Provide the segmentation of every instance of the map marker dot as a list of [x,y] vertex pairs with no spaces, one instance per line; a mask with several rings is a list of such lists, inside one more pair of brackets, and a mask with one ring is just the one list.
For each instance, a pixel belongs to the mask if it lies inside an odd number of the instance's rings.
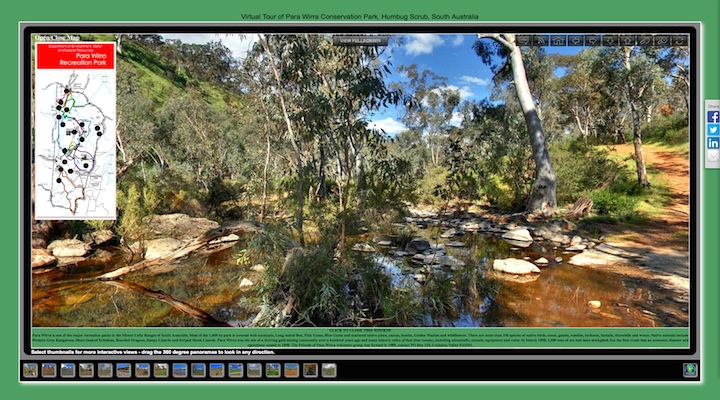
[[61,127],[65,127],[66,126],[65,122],[61,122],[60,125]]
[[56,117],[59,121],[62,117],[61,115],[57,115]]
[[67,152],[67,148],[63,148],[62,150],[63,154],[66,154]]
[[62,164],[67,164],[67,160],[65,159],[63,159],[62,162]]
[[57,183],[61,183],[61,178],[57,178],[56,181]]
[[79,141],[80,139],[80,142],[84,142],[85,140],[85,138],[84,137],[80,137]]
[[89,164],[88,163],[84,163],[83,166],[84,168],[88,168],[89,166]]
[[71,174],[73,173],[73,169],[68,169],[68,173]]

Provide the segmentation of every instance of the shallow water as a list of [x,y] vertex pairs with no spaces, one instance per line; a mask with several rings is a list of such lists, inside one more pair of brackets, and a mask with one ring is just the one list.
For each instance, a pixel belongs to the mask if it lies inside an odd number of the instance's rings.
[[[545,243],[521,249],[493,236],[469,233],[455,238],[430,240],[434,244],[446,244],[450,241],[462,241],[466,247],[445,247],[446,254],[466,263],[461,267],[429,267],[411,263],[408,257],[396,257],[389,255],[390,248],[377,246],[376,262],[391,276],[392,284],[422,293],[428,282],[418,283],[415,274],[423,274],[426,280],[442,277],[452,281],[451,308],[444,313],[425,313],[417,323],[424,326],[601,327],[687,326],[687,304],[675,302],[675,295],[644,281],[609,272],[574,266],[565,262],[574,254],[563,254],[563,249]],[[239,290],[239,282],[244,276],[256,281],[259,275],[235,264],[235,256],[242,244],[204,258],[183,262],[177,269],[157,275],[132,274],[125,279],[144,288],[145,292],[113,282],[77,282],[81,278],[93,277],[126,264],[119,256],[99,263],[88,261],[62,272],[51,272],[33,277],[32,326],[203,326],[209,322],[193,318],[164,302],[148,296],[148,292],[170,295],[173,299],[206,312],[216,319],[234,326],[246,326],[252,321],[255,311],[244,302],[247,292]],[[526,282],[518,282],[521,278],[492,272],[492,261],[497,258],[528,258],[532,261],[542,256],[551,262]],[[435,236],[430,230],[422,230],[418,233],[427,239]],[[600,301],[600,308],[594,309],[587,306],[590,300]],[[558,256],[564,258],[560,263],[553,260]]]

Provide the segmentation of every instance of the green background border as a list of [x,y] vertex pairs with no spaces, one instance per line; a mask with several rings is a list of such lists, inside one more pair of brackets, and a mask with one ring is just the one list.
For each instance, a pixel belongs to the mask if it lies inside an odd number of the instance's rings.
[[5,59],[0,65],[5,84],[10,89],[0,100],[5,118],[5,154],[0,159],[0,174],[5,195],[1,198],[3,223],[0,233],[0,249],[6,261],[6,275],[0,284],[6,318],[0,339],[0,383],[6,398],[97,398],[126,398],[130,396],[190,398],[198,396],[227,395],[235,397],[266,396],[287,396],[291,398],[320,397],[364,398],[371,396],[403,398],[448,398],[448,395],[475,398],[493,396],[516,397],[589,398],[714,398],[720,386],[719,348],[720,302],[718,293],[720,256],[718,214],[720,171],[707,169],[704,174],[703,247],[702,271],[703,307],[703,383],[686,385],[642,384],[590,384],[584,385],[536,384],[418,384],[353,385],[349,384],[235,385],[145,385],[131,383],[122,385],[20,385],[17,381],[17,289],[18,209],[17,106],[17,65],[18,21],[240,21],[241,13],[330,13],[354,13],[373,12],[396,13],[477,13],[482,21],[680,21],[701,21],[702,25],[703,99],[720,99],[720,3],[716,0],[688,0],[672,3],[637,3],[626,0],[579,1],[556,4],[550,1],[520,0],[467,5],[467,0],[417,1],[396,4],[386,0],[335,3],[330,5],[291,1],[260,2],[248,4],[225,5],[183,0],[162,4],[149,1],[126,0],[121,2],[68,2],[33,0],[24,2],[13,2],[3,10],[0,23]]

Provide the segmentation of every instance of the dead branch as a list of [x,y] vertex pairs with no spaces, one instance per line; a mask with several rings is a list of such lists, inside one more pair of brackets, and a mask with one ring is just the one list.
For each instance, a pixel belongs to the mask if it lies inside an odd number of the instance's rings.
[[154,266],[163,266],[190,255],[195,252],[209,246],[213,240],[236,233],[259,233],[264,231],[264,226],[258,222],[252,221],[240,221],[230,223],[214,229],[209,230],[186,244],[166,257],[149,260],[144,260],[129,266],[123,267],[96,277],[97,280],[113,280],[130,273],[139,271]]

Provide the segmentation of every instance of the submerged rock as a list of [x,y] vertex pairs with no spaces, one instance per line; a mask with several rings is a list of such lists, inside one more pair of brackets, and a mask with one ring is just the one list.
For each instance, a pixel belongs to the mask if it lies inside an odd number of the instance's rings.
[[510,274],[522,275],[534,273],[538,273],[541,271],[537,266],[530,262],[523,260],[511,258],[506,259],[497,259],[493,261],[493,269],[496,271],[502,272]]

